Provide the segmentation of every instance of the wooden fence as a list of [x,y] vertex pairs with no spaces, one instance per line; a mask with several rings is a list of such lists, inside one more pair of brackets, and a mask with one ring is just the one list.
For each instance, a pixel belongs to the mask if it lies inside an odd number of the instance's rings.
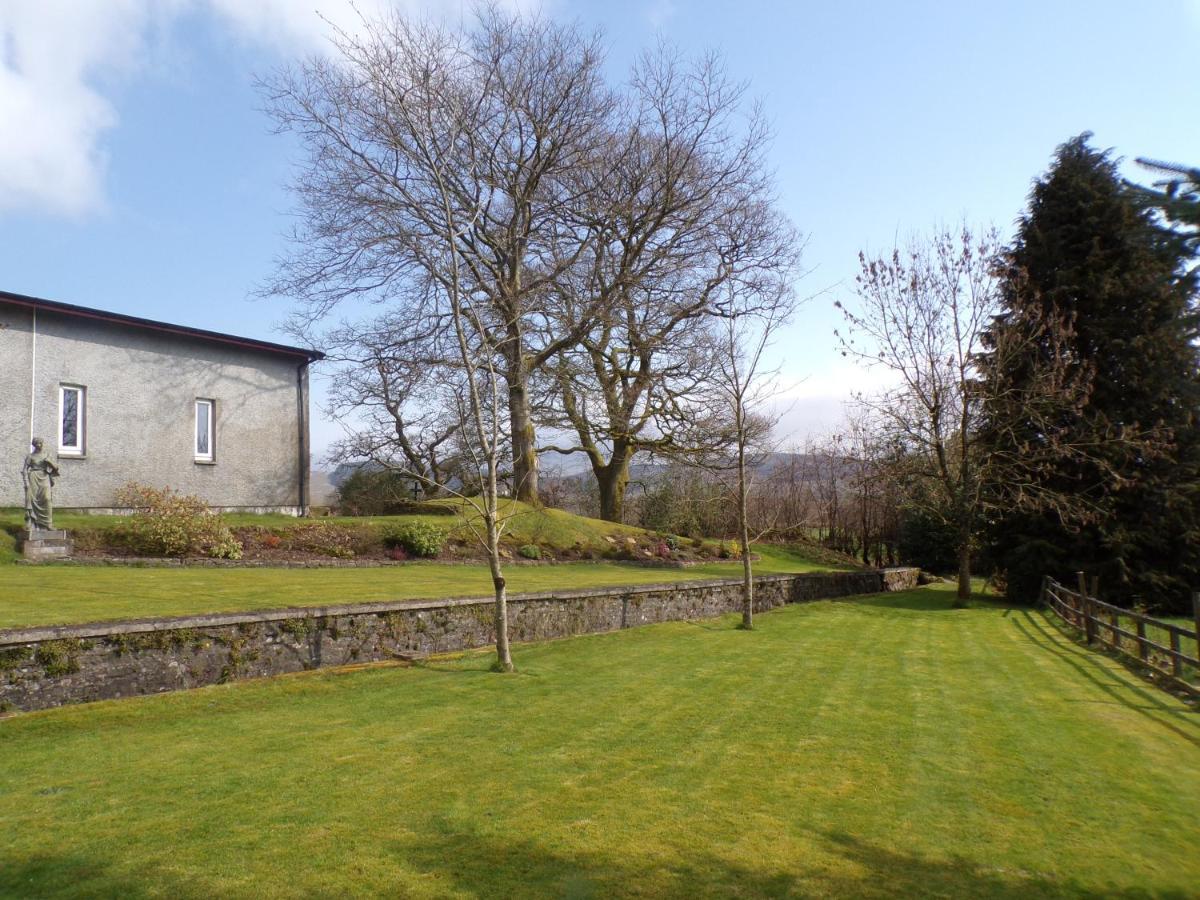
[[[1047,576],[1043,579],[1042,601],[1068,623],[1083,632],[1089,644],[1098,644],[1135,659],[1147,666],[1170,676],[1177,682],[1193,692],[1200,693],[1200,686],[1194,682],[1200,670],[1200,593],[1193,594],[1194,621],[1190,629],[1103,602],[1093,595],[1097,593],[1095,580],[1089,594],[1084,574],[1078,573],[1078,589],[1072,590]],[[1128,619],[1129,627],[1123,627]]]

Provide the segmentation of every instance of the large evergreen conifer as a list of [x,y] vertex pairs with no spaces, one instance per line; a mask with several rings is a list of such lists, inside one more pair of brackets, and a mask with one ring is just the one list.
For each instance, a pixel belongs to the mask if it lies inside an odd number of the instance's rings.
[[1162,176],[1151,188],[1131,182],[1126,183],[1137,199],[1145,205],[1161,213],[1180,230],[1180,238],[1192,253],[1200,253],[1200,167],[1190,167],[1180,164],[1138,158],[1137,162],[1142,166]]
[[[1048,174],[1035,183],[1016,237],[1005,258],[1001,328],[1016,328],[1040,314],[1063,317],[1074,325],[1066,348],[1031,345],[1025,357],[985,367],[988,397],[1007,397],[1046,365],[1045,352],[1067,353],[1069,364],[1091,372],[1091,389],[1081,415],[1068,425],[1075,446],[1088,449],[1038,473],[1064,495],[1089,501],[1097,514],[1083,527],[1073,527],[1057,509],[1035,513],[1009,512],[993,518],[988,527],[988,556],[1007,572],[1011,595],[1031,600],[1043,573],[1066,579],[1077,569],[1100,576],[1102,594],[1121,602],[1182,609],[1191,590],[1200,590],[1200,436],[1197,432],[1200,380],[1196,347],[1196,273],[1188,271],[1188,254],[1178,235],[1159,223],[1123,184],[1109,155],[1089,147],[1087,133],[1060,146]],[[1015,442],[1039,440],[1037,433],[996,437],[1009,445],[994,449],[1013,453]]]

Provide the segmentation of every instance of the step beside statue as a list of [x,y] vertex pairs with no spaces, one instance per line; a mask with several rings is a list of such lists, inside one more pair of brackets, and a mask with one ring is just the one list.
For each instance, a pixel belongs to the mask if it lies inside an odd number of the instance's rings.
[[55,461],[44,451],[44,440],[36,437],[31,440],[32,452],[26,456],[22,468],[22,477],[25,489],[25,529],[20,536],[21,551],[27,559],[42,559],[69,556],[71,551],[71,543],[66,531],[53,530],[53,503],[52,496],[55,479],[61,477],[61,473]]

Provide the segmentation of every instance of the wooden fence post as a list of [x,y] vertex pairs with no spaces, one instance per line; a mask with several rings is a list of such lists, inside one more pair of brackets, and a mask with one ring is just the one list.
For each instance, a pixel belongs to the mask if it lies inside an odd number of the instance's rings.
[[[1098,597],[1098,579],[1088,577],[1082,572],[1076,572],[1077,591],[1070,590],[1047,575],[1042,580],[1043,595],[1050,606],[1064,622],[1085,632],[1087,645],[1104,649],[1106,644],[1118,652],[1132,655],[1118,633],[1123,618],[1130,618],[1135,624],[1134,632],[1128,635],[1130,643],[1136,643],[1137,657],[1146,665],[1163,672],[1169,672],[1181,684],[1185,668],[1185,658],[1189,660],[1200,657],[1200,591],[1191,593],[1195,630],[1191,632],[1175,624],[1146,616],[1141,613],[1101,602]],[[1161,645],[1157,630],[1152,638],[1148,633],[1149,628],[1161,629],[1167,633],[1169,646]],[[1196,657],[1186,645],[1192,639],[1197,643]],[[1108,641],[1098,629],[1109,629],[1111,637]],[[1170,668],[1166,664],[1168,660],[1160,658],[1157,651],[1169,658]],[[1078,604],[1071,598],[1078,598]]]
[[1087,577],[1083,571],[1076,572],[1079,597],[1079,604],[1081,623],[1087,643],[1091,644],[1094,640],[1094,626],[1092,621],[1087,591]]
[[1192,597],[1194,620],[1196,632],[1195,636],[1197,644],[1196,653],[1196,658],[1200,660],[1200,592],[1193,592]]
[[[1094,600],[1099,601],[1099,575],[1093,575],[1090,580],[1090,585],[1088,609],[1092,616],[1091,622],[1092,628],[1092,637],[1103,645],[1105,642],[1104,631],[1101,627],[1101,612],[1099,608],[1093,605],[1090,601]],[[1114,631],[1111,636],[1116,637]]]

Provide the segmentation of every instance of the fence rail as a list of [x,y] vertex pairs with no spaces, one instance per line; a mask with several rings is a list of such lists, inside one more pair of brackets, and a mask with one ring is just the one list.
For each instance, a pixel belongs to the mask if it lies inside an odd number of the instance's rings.
[[[1073,590],[1047,576],[1043,580],[1042,601],[1066,622],[1083,632],[1089,644],[1099,644],[1131,658],[1167,675],[1193,692],[1200,692],[1200,686],[1192,682],[1200,670],[1200,593],[1193,594],[1194,624],[1188,628],[1107,603],[1096,598],[1096,581],[1089,594],[1083,573],[1078,573],[1078,590]],[[1125,628],[1123,620],[1129,620],[1130,625]]]

